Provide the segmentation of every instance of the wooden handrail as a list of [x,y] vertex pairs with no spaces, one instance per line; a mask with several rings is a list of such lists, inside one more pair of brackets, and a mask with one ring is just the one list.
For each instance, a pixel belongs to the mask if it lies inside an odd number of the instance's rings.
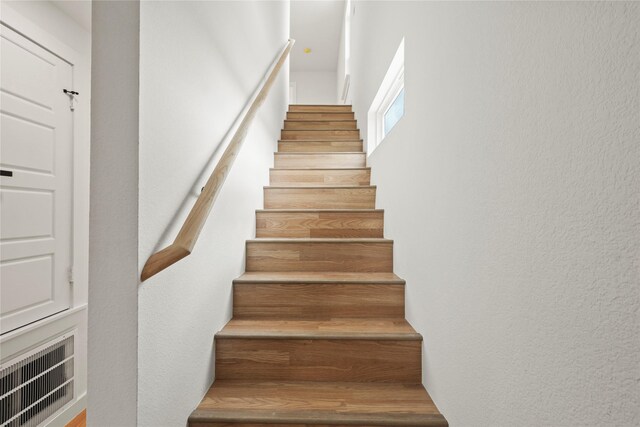
[[173,243],[167,247],[155,253],[147,260],[141,274],[141,281],[144,281],[185,257],[190,255],[209,214],[219,190],[224,182],[239,151],[253,119],[258,109],[263,103],[296,40],[289,39],[272,71],[244,117],[233,137],[221,157],[200,194]]

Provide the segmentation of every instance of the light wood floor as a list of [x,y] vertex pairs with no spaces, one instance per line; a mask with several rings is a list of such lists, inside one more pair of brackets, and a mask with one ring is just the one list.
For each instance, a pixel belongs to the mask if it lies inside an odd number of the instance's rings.
[[86,427],[86,409],[82,411],[68,423],[67,423],[65,427]]

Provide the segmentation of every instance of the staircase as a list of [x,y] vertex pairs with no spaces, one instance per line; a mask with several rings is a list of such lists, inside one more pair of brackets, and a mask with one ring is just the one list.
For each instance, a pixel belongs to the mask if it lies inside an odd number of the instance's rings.
[[375,209],[376,186],[370,186],[370,169],[366,167],[366,157],[351,107],[343,105],[291,105],[270,173],[270,186],[264,188],[264,210],[256,211],[256,238],[246,243],[246,273],[233,282],[233,318],[215,337],[215,382],[189,419],[189,427],[239,426],[446,426],[447,422],[437,409],[422,385],[422,338],[404,318],[404,281],[393,273],[393,241],[383,238],[383,211]]

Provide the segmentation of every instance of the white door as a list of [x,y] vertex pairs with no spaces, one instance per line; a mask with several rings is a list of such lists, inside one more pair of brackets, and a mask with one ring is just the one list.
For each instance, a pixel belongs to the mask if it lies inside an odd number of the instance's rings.
[[0,25],[0,280],[0,334],[69,308],[71,296],[68,272],[71,265],[72,203],[72,115],[69,97],[63,93],[63,88],[72,89],[72,69],[71,65],[7,27]]

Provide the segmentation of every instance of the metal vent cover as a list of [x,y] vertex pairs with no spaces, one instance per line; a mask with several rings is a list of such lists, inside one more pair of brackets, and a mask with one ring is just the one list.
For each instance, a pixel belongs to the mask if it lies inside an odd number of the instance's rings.
[[57,338],[0,366],[0,427],[36,426],[48,418],[73,399],[74,391],[74,334],[68,334]]

